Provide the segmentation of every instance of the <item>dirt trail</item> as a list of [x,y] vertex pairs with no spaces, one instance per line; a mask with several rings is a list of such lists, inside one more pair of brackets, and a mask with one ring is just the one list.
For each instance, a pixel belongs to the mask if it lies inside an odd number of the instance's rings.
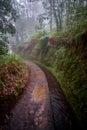
[[14,108],[12,109],[11,114],[8,120],[6,125],[3,128],[3,130],[54,130],[52,114],[50,102],[49,95],[48,84],[45,76],[43,71],[35,64],[31,62],[26,62],[26,64],[30,67],[31,71],[30,81],[29,85],[26,89],[21,97]]
[[[26,63],[29,67],[31,70],[30,81],[29,85],[21,96],[14,108],[12,110],[9,118],[8,119],[6,126],[5,124],[2,130],[72,130],[79,129],[83,130],[82,128],[76,119],[76,118],[67,101],[59,85],[55,79],[49,71],[44,68],[40,66],[40,67],[34,63],[30,62],[26,62]],[[45,71],[45,75],[44,73]],[[40,69],[41,68],[43,69]]]

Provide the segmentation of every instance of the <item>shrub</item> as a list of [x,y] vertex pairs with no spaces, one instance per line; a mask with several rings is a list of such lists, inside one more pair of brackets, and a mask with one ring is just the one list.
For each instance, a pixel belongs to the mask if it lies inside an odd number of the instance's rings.
[[7,44],[3,41],[0,40],[0,56],[3,55],[7,54],[8,52],[8,44]]
[[30,72],[28,67],[25,65],[20,57],[14,54],[10,55],[7,55],[0,57],[0,125],[2,124],[5,118],[6,113],[7,114],[14,104],[19,95],[21,94],[28,83],[29,81],[29,76]]

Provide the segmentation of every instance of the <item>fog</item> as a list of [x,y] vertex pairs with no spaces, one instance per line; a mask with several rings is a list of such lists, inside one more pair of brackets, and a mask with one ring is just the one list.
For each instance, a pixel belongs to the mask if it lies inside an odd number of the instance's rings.
[[[14,9],[16,10],[18,17],[16,20],[17,21],[13,24],[15,24],[16,32],[14,36],[15,37],[13,37],[9,40],[14,43],[11,44],[18,44],[23,43],[23,42],[28,40],[30,36],[37,32],[38,30],[42,29],[42,26],[43,26],[45,30],[47,27],[46,23],[47,24],[48,24],[47,20],[44,20],[44,23],[42,18],[41,15],[45,13],[45,11],[43,7],[43,3],[42,5],[43,1],[41,0],[35,0],[34,2],[27,0],[12,0],[12,4]],[[42,24],[44,25],[40,25],[41,24]],[[40,23],[41,22],[43,23]]]

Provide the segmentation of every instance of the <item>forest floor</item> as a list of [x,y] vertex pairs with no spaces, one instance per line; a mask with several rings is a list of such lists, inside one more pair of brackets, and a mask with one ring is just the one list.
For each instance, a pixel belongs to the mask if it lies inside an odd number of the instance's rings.
[[[26,63],[29,67],[31,71],[30,82],[28,86],[24,92],[21,96],[21,97],[16,104],[13,109],[12,109],[10,114],[7,119],[6,123],[3,127],[2,130],[72,130],[80,128],[72,111],[70,107],[58,84],[52,75],[46,70],[45,69],[43,73],[42,69],[39,66],[34,63],[29,61],[30,62],[26,62]],[[46,74],[46,76],[44,75]],[[45,71],[45,74],[44,73]]]

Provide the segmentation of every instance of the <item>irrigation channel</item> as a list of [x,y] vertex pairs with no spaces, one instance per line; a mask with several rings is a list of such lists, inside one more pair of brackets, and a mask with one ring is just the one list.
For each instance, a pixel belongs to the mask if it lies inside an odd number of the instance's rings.
[[52,74],[46,69],[45,68],[30,61],[27,61],[26,63],[29,67],[31,71],[31,74],[29,84],[28,86],[17,102],[13,109],[11,111],[7,120],[2,129],[3,130],[69,130],[82,129],[75,116],[75,115],[72,110],[63,93],[61,89],[60,90],[60,86]]

